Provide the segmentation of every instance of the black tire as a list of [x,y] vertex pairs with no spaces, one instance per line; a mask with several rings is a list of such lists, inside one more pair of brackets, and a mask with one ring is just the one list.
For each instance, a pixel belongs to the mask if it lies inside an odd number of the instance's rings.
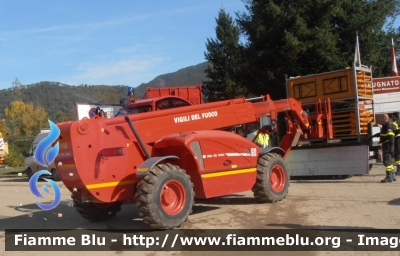
[[27,174],[28,180],[32,177],[33,173],[31,168],[28,168],[27,170]]
[[84,218],[89,220],[93,222],[104,221],[108,220],[112,218],[121,210],[121,205],[123,205],[119,202],[110,203],[104,204],[88,203],[84,203],[79,199],[73,195],[70,196],[72,197],[74,204],[74,206],[78,213]]
[[354,176],[352,175],[337,175],[339,176],[334,176],[334,178],[339,179],[343,179],[341,180],[345,179],[348,179]]
[[[171,229],[179,226],[186,221],[191,213],[194,202],[194,197],[193,184],[190,179],[190,177],[184,170],[177,166],[174,165],[168,164],[160,164],[152,168],[148,174],[138,183],[136,195],[137,201],[136,205],[139,210],[139,216],[143,217],[144,222],[152,228],[161,229]],[[166,194],[172,195],[173,199],[170,198],[166,199]],[[171,200],[174,202],[165,202]]]
[[51,171],[52,175],[52,179],[55,181],[61,181],[60,177],[57,170],[56,169],[52,169]]
[[253,192],[256,199],[259,203],[271,203],[275,202],[280,201],[286,197],[290,183],[289,182],[289,176],[287,172],[286,165],[282,157],[275,153],[268,153],[259,157],[257,167],[257,175],[256,182],[252,189]]

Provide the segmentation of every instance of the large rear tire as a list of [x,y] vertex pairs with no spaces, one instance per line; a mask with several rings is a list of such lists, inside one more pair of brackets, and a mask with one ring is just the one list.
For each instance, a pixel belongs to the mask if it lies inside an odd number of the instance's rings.
[[354,176],[352,175],[337,175],[339,176],[334,176],[334,178],[338,179],[342,179],[342,180],[351,178],[352,177]]
[[139,216],[143,217],[144,222],[152,228],[161,229],[169,229],[178,227],[187,220],[189,215],[191,214],[194,201],[193,183],[191,182],[190,177],[184,170],[177,166],[166,163],[158,165],[152,168],[148,174],[138,183],[136,195],[137,201],[136,205],[139,210]]
[[121,205],[123,205],[119,202],[107,203],[103,204],[89,203],[85,203],[83,202],[75,196],[71,195],[72,198],[74,203],[74,206],[79,214],[84,218],[85,218],[93,222],[103,221],[108,220],[115,216],[117,212],[121,211]]
[[257,167],[257,175],[256,182],[252,189],[253,192],[256,199],[259,203],[271,203],[275,202],[280,201],[285,198],[288,192],[289,184],[289,177],[286,169],[286,165],[282,157],[275,153],[268,153],[259,157]]

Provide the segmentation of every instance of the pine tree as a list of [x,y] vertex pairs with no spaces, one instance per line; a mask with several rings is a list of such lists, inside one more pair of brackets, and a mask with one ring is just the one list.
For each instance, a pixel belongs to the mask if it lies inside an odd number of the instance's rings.
[[240,56],[241,48],[239,44],[239,39],[240,33],[239,28],[233,21],[230,15],[226,13],[224,9],[221,9],[216,20],[217,25],[215,30],[216,32],[216,39],[211,39],[207,38],[205,58],[209,62],[205,71],[209,80],[203,82],[203,91],[206,99],[208,102],[226,99],[230,99],[243,96],[246,94],[246,90],[241,83],[240,75],[241,65],[241,60]]
[[246,78],[246,84],[251,92],[257,95],[269,93],[273,99],[286,98],[285,74],[291,76],[306,75],[336,70],[351,67],[354,59],[354,49],[357,32],[360,42],[361,60],[364,65],[373,66],[374,76],[381,76],[388,72],[389,65],[388,50],[390,46],[390,37],[399,38],[399,31],[394,31],[388,22],[398,15],[399,5],[399,0],[364,1],[360,0],[337,0],[333,1],[325,0],[306,1],[302,0],[277,0],[273,1],[259,0],[245,0],[247,13],[237,14],[237,23],[248,41],[243,62],[247,63],[247,69],[243,72],[248,74]]

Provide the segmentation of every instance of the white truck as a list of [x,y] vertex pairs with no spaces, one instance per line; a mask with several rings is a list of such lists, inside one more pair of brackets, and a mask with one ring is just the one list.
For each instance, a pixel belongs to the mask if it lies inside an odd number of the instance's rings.
[[28,152],[25,152],[25,158],[26,156],[25,162],[24,169],[29,179],[35,173],[41,170],[45,170],[49,171],[52,175],[52,179],[55,181],[60,181],[60,177],[59,176],[54,162],[48,167],[43,166],[37,163],[34,156],[36,147],[37,147],[38,143],[49,135],[49,131],[43,131],[37,135],[34,140]]

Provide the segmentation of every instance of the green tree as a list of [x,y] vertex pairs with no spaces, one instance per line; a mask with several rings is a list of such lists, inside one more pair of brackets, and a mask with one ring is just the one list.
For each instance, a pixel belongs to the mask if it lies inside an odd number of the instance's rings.
[[359,38],[362,64],[373,65],[374,76],[387,75],[390,67],[388,55],[391,37],[399,38],[399,31],[395,32],[390,21],[398,14],[399,6],[399,0],[364,1],[360,0],[317,0],[313,1],[295,0],[277,0],[273,1],[257,0],[244,0],[248,13],[237,14],[237,21],[247,40],[244,62],[250,67],[242,71],[250,91],[256,95],[269,93],[275,99],[286,97],[284,75],[294,76],[325,72],[345,68],[353,65],[356,36],[358,32]]
[[5,109],[5,114],[7,118],[13,126],[14,130],[14,135],[19,136],[32,136],[37,134],[40,130],[40,128],[48,127],[47,114],[43,107],[39,106],[35,107],[33,103],[25,103],[21,101],[13,101],[9,107]]
[[30,143],[22,142],[17,142],[13,139],[12,139],[8,141],[9,149],[9,154],[5,157],[4,164],[9,166],[16,167],[20,167],[24,166],[25,156],[24,158],[23,152],[28,150],[30,146]]
[[55,123],[58,123],[66,121],[75,121],[77,119],[76,115],[76,107],[72,109],[71,109],[68,111],[58,111],[56,115]]
[[216,39],[207,39],[206,47],[205,58],[209,63],[205,71],[209,80],[203,82],[204,86],[203,91],[207,101],[213,101],[234,98],[244,96],[247,92],[245,88],[241,83],[240,73],[241,67],[241,61],[240,56],[241,48],[239,42],[240,31],[238,26],[233,21],[230,15],[226,13],[224,9],[221,9],[216,20],[217,25],[215,30],[216,32]]
[[19,87],[15,87],[14,89],[13,87],[13,93],[15,102],[16,101],[22,101],[22,95],[23,97],[21,89]]
[[8,128],[5,120],[1,120],[0,118],[0,137],[8,137],[8,136],[10,133],[9,128]]
[[100,102],[104,104],[119,104],[120,98],[120,97],[114,87],[102,87],[101,90],[98,90],[95,95],[96,99]]

